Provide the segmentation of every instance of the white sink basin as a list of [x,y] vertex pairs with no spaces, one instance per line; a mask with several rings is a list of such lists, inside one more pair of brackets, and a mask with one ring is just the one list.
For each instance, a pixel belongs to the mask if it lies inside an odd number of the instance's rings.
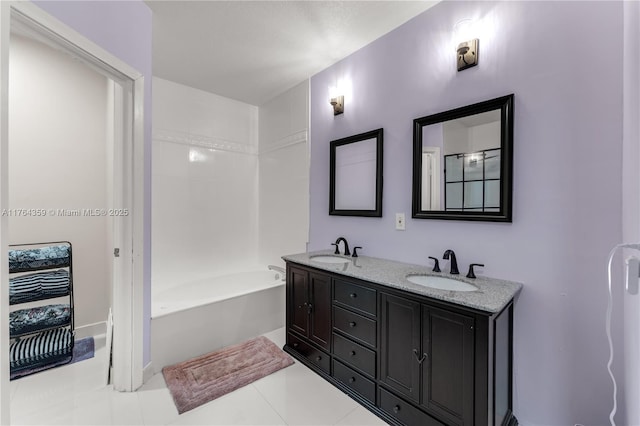
[[350,262],[350,260],[346,258],[337,256],[327,255],[318,255],[310,257],[310,260],[322,263],[337,264],[341,264]]
[[479,290],[478,288],[471,284],[453,279],[443,277],[424,275],[409,275],[405,278],[412,283],[436,289],[445,290],[466,292]]

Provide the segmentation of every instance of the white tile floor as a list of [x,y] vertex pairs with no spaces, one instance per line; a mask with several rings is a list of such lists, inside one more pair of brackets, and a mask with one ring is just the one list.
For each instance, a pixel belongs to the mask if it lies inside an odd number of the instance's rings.
[[[385,425],[382,421],[320,377],[298,362],[293,365],[179,416],[161,373],[157,374],[135,393],[119,393],[104,384],[106,355],[103,338],[96,340],[96,357],[70,365],[47,371],[11,382],[11,424],[64,425],[314,425]],[[284,328],[265,335],[281,347],[284,343]]]

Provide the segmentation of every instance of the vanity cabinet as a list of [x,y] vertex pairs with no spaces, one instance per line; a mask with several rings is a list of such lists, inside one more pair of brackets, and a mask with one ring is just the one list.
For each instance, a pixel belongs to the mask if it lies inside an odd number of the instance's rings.
[[338,271],[327,271],[287,260],[287,343],[283,349],[387,422],[396,425],[453,425],[457,426],[518,425],[512,413],[512,354],[513,302],[512,298],[499,312],[485,312],[385,285],[343,275]]
[[287,272],[287,295],[289,303],[287,303],[287,322],[288,328],[322,349],[329,351],[331,342],[331,278],[324,274],[297,267],[288,267]]
[[474,382],[474,317],[442,309],[402,297],[398,297],[383,293],[381,297],[382,319],[381,371],[380,380],[390,389],[405,398],[446,420],[448,424],[463,425],[473,424],[474,402],[473,386]]

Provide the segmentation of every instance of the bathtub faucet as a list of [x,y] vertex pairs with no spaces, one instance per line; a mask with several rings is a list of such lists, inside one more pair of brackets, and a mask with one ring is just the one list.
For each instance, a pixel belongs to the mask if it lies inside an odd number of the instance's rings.
[[271,270],[281,273],[281,280],[284,281],[286,280],[286,273],[284,268],[278,266],[272,265],[268,265],[268,269]]
[[339,237],[336,241],[336,242],[331,244],[336,246],[335,254],[340,254],[339,247],[339,243],[342,241],[344,244],[344,253],[342,253],[346,256],[348,256],[351,254],[349,248],[347,240],[343,237]]

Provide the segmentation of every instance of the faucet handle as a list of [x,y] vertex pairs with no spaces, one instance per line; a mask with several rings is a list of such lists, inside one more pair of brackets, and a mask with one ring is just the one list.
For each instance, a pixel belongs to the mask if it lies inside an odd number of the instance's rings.
[[338,255],[340,254],[338,244],[336,243],[331,243],[331,245],[335,246],[335,250],[334,254]]
[[486,265],[477,263],[473,263],[469,265],[469,269],[467,274],[466,277],[469,278],[476,278],[476,276],[474,272],[474,266],[484,267]]
[[353,248],[353,252],[352,257],[358,257],[357,251],[358,249],[362,249],[362,247],[361,246],[357,246]]
[[435,263],[432,271],[435,272],[441,272],[439,265],[439,260],[435,257],[428,256],[430,257],[428,258],[434,260]]

